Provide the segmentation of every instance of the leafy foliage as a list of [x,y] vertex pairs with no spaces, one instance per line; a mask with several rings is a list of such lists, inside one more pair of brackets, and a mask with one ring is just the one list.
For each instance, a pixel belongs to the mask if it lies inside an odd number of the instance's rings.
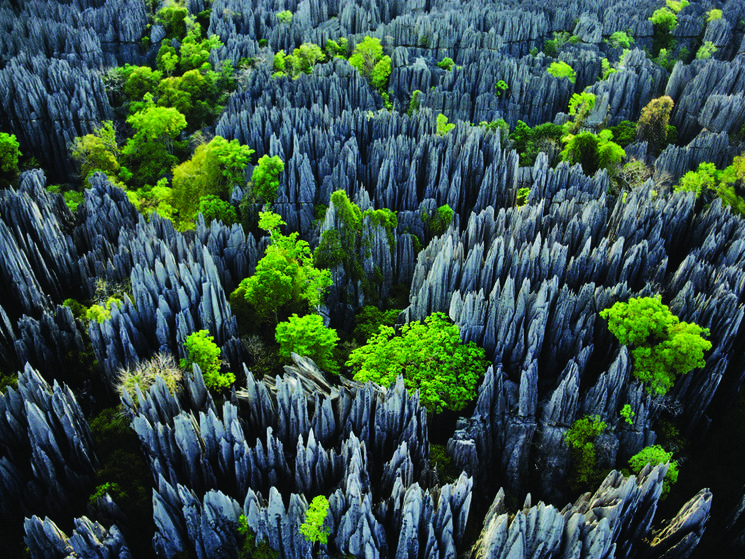
[[622,408],[619,413],[624,420],[627,424],[633,426],[634,422],[633,417],[634,419],[635,413],[631,408],[631,405],[627,403]]
[[564,127],[551,123],[545,123],[537,126],[532,129],[523,121],[518,120],[515,128],[509,136],[512,146],[520,155],[520,166],[527,166],[533,165],[539,152],[558,146],[560,139],[564,134]]
[[629,467],[636,475],[648,464],[656,465],[660,464],[669,463],[669,467],[664,479],[661,499],[666,498],[670,491],[672,485],[676,483],[679,475],[678,462],[672,459],[673,452],[666,452],[664,448],[659,445],[653,445],[644,448],[629,460]]
[[454,61],[450,57],[446,57],[441,60],[441,61],[437,63],[437,66],[447,71],[451,71],[454,65]]
[[455,123],[449,123],[447,117],[443,114],[438,114],[436,121],[436,132],[438,136],[443,136],[449,132],[455,127]]
[[239,542],[238,559],[277,559],[280,553],[270,547],[268,542],[265,538],[256,544],[256,535],[248,526],[246,515],[239,515],[237,533]]
[[575,421],[565,435],[565,439],[575,457],[575,473],[574,482],[579,487],[587,487],[591,485],[600,477],[600,472],[596,471],[597,459],[595,444],[595,438],[605,430],[607,425],[600,417],[596,416],[586,416]]
[[575,117],[573,122],[567,123],[567,132],[573,134],[578,131],[595,106],[596,98],[595,94],[582,92],[573,94],[569,102],[568,109],[570,115]]
[[637,124],[634,122],[626,120],[627,121],[622,121],[616,125],[609,128],[612,132],[614,141],[623,148],[636,140],[636,132]]
[[276,17],[279,22],[285,24],[290,24],[292,21],[293,13],[288,10],[284,10],[276,13]]
[[709,22],[715,21],[721,19],[723,15],[723,13],[721,9],[710,9],[707,13],[707,17],[706,21]]
[[606,128],[596,135],[590,132],[582,132],[576,135],[568,134],[561,139],[567,145],[561,153],[562,159],[572,164],[581,164],[585,174],[591,175],[600,169],[605,169],[611,174],[615,172],[615,167],[625,156],[625,151],[619,145],[612,141],[612,132]]
[[676,376],[704,366],[704,352],[711,349],[712,343],[706,340],[709,330],[692,323],[681,322],[661,300],[661,296],[654,297],[632,298],[627,303],[617,302],[611,308],[600,311],[600,316],[608,321],[608,328],[621,343],[630,347],[634,362],[634,376],[647,385],[647,390],[652,394],[664,395],[673,386]]
[[497,96],[502,96],[505,92],[509,90],[509,86],[505,81],[500,79],[501,80],[498,80],[495,86]]
[[384,311],[373,305],[365,305],[358,313],[355,318],[355,327],[353,333],[354,338],[358,343],[363,344],[367,342],[370,337],[376,333],[381,326],[387,326],[392,327],[395,323],[402,309],[391,309]]
[[18,161],[21,154],[19,147],[19,143],[15,135],[2,132],[0,132],[0,187],[8,186],[15,177],[18,171]]
[[[360,72],[361,75],[368,79],[373,86],[382,94],[387,88],[388,79],[391,71],[391,60],[389,56],[383,54],[382,46],[379,39],[366,36],[356,47],[349,59],[349,63]],[[385,101],[387,96],[383,96]]]
[[449,205],[446,204],[437,208],[436,211],[431,214],[423,210],[421,215],[423,222],[429,227],[429,233],[433,236],[439,236],[444,233],[453,221],[454,211]]
[[208,195],[200,198],[197,213],[201,213],[207,224],[213,220],[218,220],[222,222],[226,225],[231,225],[237,222],[237,213],[234,207],[228,202],[214,195]]
[[710,41],[705,41],[699,48],[696,54],[696,59],[706,59],[711,58],[712,55],[718,50],[716,46]]
[[280,157],[276,156],[271,157],[264,155],[259,159],[258,164],[254,169],[251,177],[254,195],[261,200],[269,204],[273,203],[276,197],[279,186],[279,175],[284,169],[284,164]]
[[333,373],[338,373],[339,365],[333,358],[333,354],[339,339],[336,330],[324,326],[322,316],[315,314],[311,314],[300,317],[294,313],[287,321],[279,323],[276,328],[275,337],[280,346],[279,355],[287,359],[292,352],[311,358],[322,370]]
[[118,160],[119,153],[112,121],[105,121],[94,133],[75,138],[72,144],[72,158],[80,165],[82,177],[88,177],[96,171],[101,171],[111,178],[116,178],[120,168]]
[[329,502],[325,496],[320,495],[313,498],[306,512],[305,520],[300,527],[300,532],[308,542],[319,543],[326,545],[331,529],[325,525],[325,520],[328,514]]
[[192,221],[198,209],[201,199],[206,196],[227,197],[232,187],[242,182],[245,168],[254,150],[239,144],[237,140],[229,141],[217,135],[209,143],[199,145],[196,149],[193,157],[173,169],[173,188],[171,202],[178,212],[181,223]]
[[478,381],[487,365],[484,350],[472,342],[461,344],[459,327],[449,322],[443,313],[434,313],[425,319],[425,323],[415,322],[403,326],[398,336],[391,327],[381,326],[378,332],[371,337],[367,344],[353,351],[347,364],[355,370],[354,379],[362,382],[371,381],[385,385],[392,384],[401,373],[407,388],[412,391],[418,389],[422,403],[430,412],[439,413],[446,408],[457,411],[462,409],[473,399]]
[[257,264],[255,274],[241,281],[238,288],[231,294],[230,300],[235,309],[249,304],[262,322],[268,320],[275,324],[292,313],[305,314],[309,308],[317,307],[321,302],[323,294],[332,283],[330,271],[315,268],[313,255],[307,242],[298,239],[298,232],[286,236],[280,233],[279,228],[284,223],[279,215],[269,212],[261,212],[259,226],[270,233],[271,243],[267,248],[264,256]]
[[530,187],[522,187],[517,190],[516,197],[516,201],[515,203],[517,207],[522,207],[526,205],[530,194]]
[[681,177],[679,184],[673,187],[675,191],[683,191],[694,192],[697,198],[709,198],[714,195],[720,198],[723,204],[730,207],[732,211],[740,215],[745,215],[745,200],[740,193],[745,191],[745,156],[738,156],[733,159],[733,163],[722,171],[717,170],[713,163],[700,163],[696,171],[690,171]]
[[567,78],[573,85],[576,80],[576,73],[570,65],[562,61],[561,61],[551,63],[547,69],[548,73],[557,78]]
[[612,33],[608,40],[609,45],[614,48],[623,48],[628,49],[634,42],[634,38],[630,36],[626,33],[622,31],[617,31]]
[[637,138],[643,141],[647,141],[651,150],[656,153],[660,150],[667,144],[669,131],[668,128],[670,117],[674,103],[671,97],[667,96],[663,96],[652,100],[642,109],[637,127]]
[[201,370],[204,380],[206,386],[211,389],[217,390],[228,387],[235,382],[235,375],[232,373],[220,373],[220,361],[221,349],[214,343],[214,339],[207,330],[201,330],[188,335],[185,342],[185,348],[187,352],[187,358],[180,360],[179,367],[191,369],[193,364],[197,364]]

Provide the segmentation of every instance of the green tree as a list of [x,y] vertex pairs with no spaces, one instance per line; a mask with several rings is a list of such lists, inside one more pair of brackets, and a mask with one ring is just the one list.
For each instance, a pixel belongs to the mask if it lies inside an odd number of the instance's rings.
[[277,12],[276,15],[277,20],[281,23],[286,24],[290,24],[294,15],[288,10],[282,10],[284,11]]
[[198,146],[192,158],[173,169],[173,188],[171,202],[178,213],[183,226],[192,220],[198,210],[201,198],[208,196],[223,198],[228,196],[232,187],[242,182],[245,169],[253,152],[249,147],[240,145],[236,139],[230,141],[216,135],[209,143]]
[[631,405],[627,403],[622,408],[619,413],[624,420],[627,424],[633,426],[635,413],[631,408]]
[[617,31],[612,33],[608,40],[609,45],[614,48],[621,48],[628,49],[635,42],[633,37],[622,31]]
[[353,333],[355,340],[360,344],[365,344],[371,336],[377,332],[380,326],[394,326],[397,319],[402,309],[391,309],[384,311],[373,305],[365,305],[360,310],[355,317],[355,327]]
[[249,305],[261,321],[269,321],[274,325],[292,313],[305,314],[308,309],[320,306],[324,291],[332,284],[331,273],[327,270],[315,269],[313,255],[307,242],[298,239],[298,233],[294,232],[287,236],[280,233],[279,227],[284,224],[280,216],[271,212],[260,212],[259,227],[269,232],[271,240],[263,258],[257,264],[255,274],[241,281],[238,288],[231,294],[230,301],[234,308],[241,308],[246,312],[245,306]]
[[270,547],[268,541],[264,539],[257,543],[255,534],[248,526],[246,515],[240,515],[238,523],[238,527],[237,531],[239,544],[238,559],[277,559],[280,553]]
[[175,38],[180,40],[186,36],[187,30],[194,22],[189,15],[188,10],[182,3],[171,0],[167,0],[164,7],[160,9],[156,15],[155,21],[161,24],[165,27],[167,34],[167,38],[171,39]]
[[629,460],[629,466],[633,473],[637,474],[648,464],[656,465],[660,464],[669,463],[668,470],[664,478],[661,499],[666,498],[670,491],[672,485],[677,482],[679,472],[678,465],[678,461],[672,460],[673,452],[667,452],[659,445],[653,445],[644,448]]
[[574,93],[570,99],[568,107],[570,115],[575,117],[573,122],[566,124],[567,132],[574,135],[581,127],[586,119],[594,108],[596,101],[596,97],[593,93]]
[[118,161],[119,153],[112,121],[105,121],[94,133],[74,138],[71,148],[72,157],[81,168],[81,176],[85,178],[91,175],[96,171],[101,171],[111,178],[115,178],[121,167]]
[[[180,56],[179,63],[180,67],[183,72],[194,69],[203,70],[208,63],[211,51],[219,48],[223,45],[216,34],[203,39],[201,36],[201,25],[195,22],[190,28],[180,47]],[[208,69],[212,69],[210,65]]]
[[142,99],[146,93],[154,93],[163,74],[159,71],[153,71],[149,66],[135,66],[129,71],[127,80],[123,88],[124,92],[130,100],[135,100]]
[[368,79],[379,91],[384,91],[387,87],[387,83],[391,70],[391,60],[389,56],[383,55],[383,51],[380,39],[370,37],[366,35],[365,39],[358,44],[349,60],[350,65],[359,71],[361,75]]
[[705,41],[698,50],[696,54],[696,59],[708,59],[718,50],[716,46],[710,41]]
[[745,156],[738,156],[733,159],[733,163],[722,171],[717,170],[713,163],[700,163],[696,171],[690,171],[681,177],[680,182],[672,188],[676,191],[694,192],[696,197],[708,201],[714,196],[719,197],[724,205],[729,206],[732,211],[740,215],[745,215],[745,200],[739,193],[745,191]]
[[575,485],[580,488],[587,488],[593,485],[601,477],[601,473],[597,469],[597,457],[595,443],[596,437],[604,432],[607,426],[600,416],[586,416],[575,421],[565,435],[565,439],[571,450],[575,460],[574,467],[575,471],[574,478]]
[[191,334],[187,337],[184,345],[187,352],[187,358],[180,360],[179,366],[190,370],[193,364],[197,364],[201,370],[204,380],[206,386],[211,389],[217,390],[228,387],[235,382],[235,375],[232,373],[220,373],[220,364],[221,349],[214,343],[214,339],[207,330],[201,330]]
[[280,157],[264,155],[259,159],[258,164],[254,169],[252,175],[251,180],[253,184],[253,192],[256,197],[268,204],[273,203],[276,197],[279,186],[279,175],[284,169],[284,164]]
[[630,347],[634,363],[633,375],[647,385],[647,391],[653,394],[664,395],[673,386],[676,376],[688,373],[695,368],[703,367],[705,363],[703,354],[711,348],[713,344],[705,339],[710,331],[692,323],[680,322],[677,316],[673,315],[669,308],[661,302],[661,296],[654,297],[632,298],[627,303],[617,302],[611,307],[600,312],[600,316],[608,321],[608,329],[621,343]]
[[447,71],[451,71],[454,65],[454,63],[453,59],[449,57],[444,57],[441,61],[437,63],[437,66]]
[[650,149],[653,153],[657,153],[668,144],[669,122],[674,103],[671,97],[667,96],[663,96],[652,100],[642,109],[637,126],[637,138],[642,141],[647,141]]
[[0,132],[0,187],[4,187],[8,186],[14,181],[18,171],[18,161],[21,154],[19,147],[19,143],[15,135],[2,132]]
[[198,213],[202,214],[206,223],[216,220],[222,221],[226,225],[231,225],[237,222],[237,213],[234,207],[228,202],[214,195],[208,195],[200,198],[199,201]]
[[547,69],[548,73],[557,78],[567,78],[573,85],[576,80],[576,73],[570,65],[562,61],[552,62]]
[[406,386],[410,391],[419,390],[421,403],[432,413],[441,413],[445,408],[460,411],[474,398],[478,382],[487,365],[484,350],[472,342],[461,344],[459,327],[449,322],[444,313],[434,313],[425,319],[424,323],[414,322],[403,326],[398,336],[392,327],[381,326],[377,334],[373,335],[366,345],[354,350],[350,355],[347,365],[354,369],[354,379],[362,382],[371,381],[384,385],[391,385],[399,375],[403,375]]
[[576,135],[568,134],[561,139],[567,145],[561,153],[562,159],[572,164],[581,164],[585,174],[591,175],[600,169],[606,169],[610,174],[614,174],[616,165],[625,157],[625,151],[619,145],[612,141],[612,132],[606,128],[597,135],[590,132],[581,132]]
[[160,47],[156,57],[156,67],[164,74],[170,76],[175,72],[178,65],[179,59],[176,49],[173,46],[163,43]]
[[159,142],[166,146],[171,153],[172,149],[172,142],[186,126],[186,120],[183,114],[174,108],[156,106],[153,102],[151,95],[145,94],[145,100],[146,106],[141,110],[129,116],[126,121],[136,130],[134,137],[129,140],[128,144],[141,145],[147,142]]
[[326,545],[331,531],[329,527],[324,524],[328,515],[329,503],[325,496],[320,495],[313,498],[306,512],[305,520],[300,527],[300,532],[308,542]]
[[443,114],[438,114],[436,121],[436,131],[437,135],[442,136],[446,135],[449,132],[455,127],[455,123],[449,123],[447,117]]
[[300,317],[295,313],[285,322],[281,322],[276,326],[275,337],[280,346],[279,355],[287,360],[293,352],[310,358],[323,370],[334,374],[338,373],[339,365],[333,357],[334,351],[339,341],[336,330],[324,326],[322,316],[315,314],[311,314]]

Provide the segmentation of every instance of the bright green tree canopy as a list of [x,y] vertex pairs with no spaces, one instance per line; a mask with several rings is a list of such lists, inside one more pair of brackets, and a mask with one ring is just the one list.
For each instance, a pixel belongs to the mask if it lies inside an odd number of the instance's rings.
[[220,361],[221,349],[214,343],[214,339],[207,330],[201,330],[191,334],[187,337],[184,345],[187,352],[187,358],[180,361],[180,367],[190,369],[193,364],[197,364],[201,370],[204,380],[206,386],[211,389],[217,389],[229,387],[235,380],[235,375],[231,373],[220,374]]
[[634,298],[629,299],[628,303],[618,302],[611,307],[600,312],[600,316],[608,321],[608,328],[622,344],[629,346],[634,360],[634,376],[648,384],[648,392],[664,395],[672,387],[676,376],[704,366],[704,352],[710,350],[713,344],[704,338],[709,334],[709,330],[692,323],[681,322],[661,300],[661,296],[654,297]]
[[384,385],[391,385],[401,373],[408,390],[419,390],[422,403],[431,412],[438,413],[447,408],[457,411],[463,409],[475,396],[477,384],[487,366],[484,350],[472,342],[462,345],[458,326],[449,322],[444,313],[434,313],[425,319],[425,323],[413,322],[403,326],[400,335],[396,335],[393,328],[381,326],[378,332],[371,337],[367,344],[353,351],[346,365],[353,367],[355,374],[354,379],[362,382],[371,381]]
[[20,156],[19,143],[15,135],[2,132],[0,132],[0,170],[4,173],[15,173],[17,170],[18,160]]
[[286,322],[282,322],[277,325],[275,333],[275,339],[280,345],[279,353],[281,357],[289,358],[292,352],[311,358],[322,370],[333,373],[338,373],[339,365],[333,357],[334,350],[339,340],[336,330],[324,326],[322,316],[315,314],[311,314],[300,317],[294,313]]
[[269,204],[273,203],[276,197],[279,186],[279,175],[284,169],[284,162],[277,156],[270,157],[265,155],[259,159],[258,164],[253,171],[251,179],[253,183],[253,190],[256,197],[261,200]]
[[671,488],[677,481],[679,472],[677,461],[672,460],[673,452],[667,452],[659,445],[653,445],[644,448],[629,460],[629,466],[632,471],[637,474],[649,463],[654,466],[660,464],[669,463],[669,467],[663,482],[663,487],[661,497],[664,498],[669,494]]
[[320,305],[323,294],[332,282],[330,271],[317,269],[314,265],[313,255],[307,242],[298,239],[298,232],[286,236],[280,233],[279,227],[284,224],[280,216],[271,212],[261,212],[259,226],[270,232],[271,243],[267,248],[264,256],[257,264],[255,274],[241,281],[238,288],[231,295],[231,304],[238,305],[247,304],[253,307],[260,319],[278,323],[280,318],[287,316],[293,312],[304,313],[309,309]]
[[325,525],[325,520],[328,514],[329,502],[325,496],[319,495],[312,500],[306,512],[305,522],[300,526],[300,532],[306,540],[312,543],[319,543],[326,545],[331,531],[329,527]]

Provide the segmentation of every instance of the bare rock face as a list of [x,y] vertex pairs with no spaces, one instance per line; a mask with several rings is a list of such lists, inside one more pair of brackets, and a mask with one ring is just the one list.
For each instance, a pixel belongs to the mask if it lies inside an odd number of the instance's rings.
[[55,383],[51,387],[34,369],[27,365],[23,373],[19,374],[17,388],[8,388],[0,398],[0,444],[2,449],[0,487],[2,494],[2,516],[8,522],[14,522],[26,514],[56,515],[65,511],[76,492],[88,492],[97,464],[89,428],[75,397],[66,386]]
[[711,495],[707,490],[703,490],[684,506],[675,518],[661,532],[652,532],[651,527],[667,466],[645,467],[638,477],[626,477],[612,471],[594,494],[586,493],[573,504],[559,510],[542,502],[531,507],[529,495],[523,509],[513,516],[507,512],[504,491],[500,489],[484,520],[484,527],[472,551],[472,558],[501,557],[532,557],[553,558],[577,556],[599,558],[614,556],[633,557],[688,557],[700,538],[710,513]]

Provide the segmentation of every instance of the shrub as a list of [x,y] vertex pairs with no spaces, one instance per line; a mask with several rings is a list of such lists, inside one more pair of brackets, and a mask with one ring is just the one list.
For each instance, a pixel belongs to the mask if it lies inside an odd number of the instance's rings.
[[622,31],[617,31],[612,33],[608,40],[609,45],[614,48],[623,48],[628,49],[634,42],[634,38],[630,36],[626,33]]
[[633,426],[635,413],[631,408],[631,405],[627,403],[622,408],[619,413],[624,420],[627,424]]
[[445,408],[460,411],[474,398],[478,381],[487,366],[484,350],[472,342],[461,344],[459,326],[449,323],[444,313],[434,313],[425,319],[425,323],[415,322],[403,326],[397,336],[393,328],[381,326],[378,332],[371,337],[367,344],[353,351],[346,365],[353,367],[355,380],[362,382],[371,381],[387,386],[395,381],[399,374],[403,374],[406,387],[411,391],[419,389],[421,403],[432,413],[441,413]]
[[256,543],[256,535],[248,526],[246,515],[240,514],[238,521],[238,527],[237,532],[239,545],[238,554],[238,559],[277,559],[279,556],[279,552],[270,547],[267,539],[263,539],[258,543]]
[[446,57],[441,60],[441,61],[437,63],[437,66],[447,71],[451,71],[454,65],[454,61],[450,57]]
[[201,330],[191,334],[187,337],[184,345],[187,352],[187,358],[180,360],[179,367],[191,369],[193,364],[197,364],[202,372],[205,384],[208,388],[216,390],[229,387],[235,380],[235,375],[231,373],[220,374],[220,361],[221,349],[214,343],[214,339],[207,330]]
[[661,296],[654,297],[632,298],[627,303],[617,302],[611,307],[600,312],[600,316],[608,321],[608,329],[621,343],[630,347],[634,363],[633,375],[646,385],[649,394],[665,395],[673,385],[677,375],[686,374],[695,368],[699,368],[705,365],[703,354],[711,348],[712,344],[705,339],[710,331],[692,323],[680,322],[677,316],[673,315],[668,307],[661,302]]
[[21,154],[19,147],[19,143],[15,135],[2,132],[0,132],[0,187],[8,186],[16,177],[18,170],[18,161]]
[[355,327],[353,333],[354,338],[358,343],[362,344],[366,343],[371,336],[379,331],[380,326],[394,326],[397,319],[402,309],[391,309],[384,311],[373,305],[364,305],[355,318]]
[[119,153],[112,121],[105,121],[94,133],[75,138],[72,143],[71,152],[72,157],[80,167],[80,176],[86,178],[97,171],[103,171],[108,177],[115,178],[120,169],[118,160]]
[[611,133],[612,131],[614,141],[623,148],[636,140],[637,123],[631,121],[625,120],[614,126],[610,127]]
[[516,194],[516,206],[521,207],[526,206],[530,192],[530,187],[523,187],[519,188]]
[[389,56],[383,55],[383,51],[380,39],[367,36],[357,45],[349,60],[350,65],[359,71],[361,75],[370,81],[372,85],[382,92],[387,88],[387,84],[391,69],[391,60]]
[[606,128],[596,135],[589,132],[582,132],[576,135],[568,134],[561,139],[567,145],[561,153],[561,158],[571,164],[581,164],[585,174],[591,175],[600,169],[606,169],[610,174],[614,174],[616,165],[625,157],[625,151],[619,145],[612,141],[612,132]]
[[498,80],[495,86],[497,96],[502,96],[505,92],[509,90],[509,86],[508,85],[505,81],[500,79],[501,80]]
[[431,216],[429,213],[423,212],[422,219],[429,229],[430,234],[433,236],[440,236],[445,232],[452,222],[454,215],[454,211],[447,204],[440,206]]
[[437,117],[436,122],[436,132],[438,136],[443,136],[449,132],[455,127],[455,123],[448,123],[448,119],[445,115],[440,113]]
[[284,10],[276,13],[276,17],[279,22],[283,24],[289,24],[292,22],[293,14],[288,10]]
[[721,19],[723,15],[723,13],[721,9],[712,9],[707,12],[707,20],[705,21],[710,22],[715,21]]
[[420,105],[419,96],[422,92],[419,90],[414,90],[411,96],[409,106],[406,114],[410,116],[419,109]]
[[300,317],[294,313],[286,322],[282,322],[277,325],[274,337],[280,346],[279,355],[288,360],[293,352],[310,358],[323,370],[332,373],[338,373],[339,365],[332,356],[339,340],[336,330],[324,326],[322,316],[315,314],[311,314]]
[[259,159],[258,164],[254,169],[251,178],[253,185],[253,192],[256,197],[268,204],[273,203],[276,197],[279,186],[279,175],[284,169],[284,163],[280,157],[264,155]]
[[637,126],[637,138],[642,141],[647,141],[651,152],[656,154],[668,143],[669,121],[674,103],[671,97],[667,96],[663,96],[652,100],[643,108]]
[[579,487],[588,487],[595,483],[600,476],[600,472],[596,471],[597,461],[595,438],[606,430],[607,424],[600,417],[601,416],[586,416],[576,420],[565,434],[565,439],[570,448],[575,459],[575,469],[574,482]]
[[573,85],[576,80],[576,73],[568,63],[561,61],[558,62],[554,62],[547,68],[547,72],[553,76],[557,78],[567,78]]
[[197,212],[202,214],[206,223],[209,223],[214,220],[218,220],[222,222],[226,225],[231,225],[237,222],[237,213],[234,207],[228,202],[214,195],[209,195],[200,198]]
[[666,452],[660,445],[653,445],[644,448],[629,460],[629,467],[636,475],[648,464],[655,466],[659,464],[669,463],[668,470],[664,478],[661,499],[666,498],[670,491],[672,485],[677,482],[679,471],[677,461],[672,460],[673,452]]
[[308,542],[326,545],[331,531],[329,527],[325,525],[325,520],[328,515],[329,503],[325,496],[320,495],[313,498],[306,512],[305,520],[300,527],[300,532]]
[[696,59],[708,59],[718,50],[716,46],[710,41],[705,41],[699,48],[696,54]]

